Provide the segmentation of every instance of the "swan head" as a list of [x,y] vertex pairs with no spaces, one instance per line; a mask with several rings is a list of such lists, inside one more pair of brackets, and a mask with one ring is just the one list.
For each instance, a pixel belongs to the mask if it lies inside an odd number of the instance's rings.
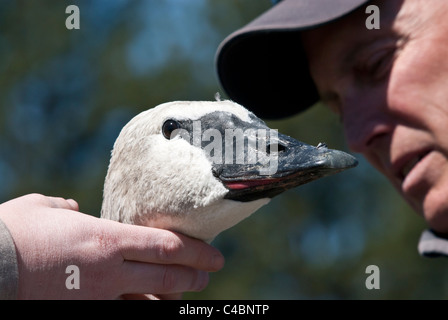
[[269,202],[271,198],[288,189],[346,169],[356,165],[356,159],[343,152],[329,149],[324,145],[313,147],[271,129],[261,120],[245,108],[231,101],[179,101],[162,104],[139,114],[123,127],[114,145],[105,181],[101,217],[127,223],[168,229],[210,242],[222,231],[238,223]]

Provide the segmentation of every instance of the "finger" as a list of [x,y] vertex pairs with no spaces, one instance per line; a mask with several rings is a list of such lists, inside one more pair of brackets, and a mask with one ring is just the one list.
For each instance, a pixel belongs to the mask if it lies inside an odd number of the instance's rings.
[[156,295],[150,294],[127,294],[120,296],[120,299],[125,300],[181,300],[182,298],[182,293],[177,293],[173,294]]
[[160,300],[160,299],[152,295],[148,294],[125,294],[121,296],[120,295],[119,299],[124,300]]
[[150,292],[154,295],[169,295],[176,294],[187,291],[201,291],[206,287],[209,281],[209,277],[207,272],[196,270],[192,268],[175,265],[166,265],[142,263],[138,262],[127,261],[122,264],[121,275],[123,290],[125,294],[142,294]]
[[196,239],[193,239],[183,235],[169,231],[155,228],[127,225],[121,224],[121,228],[125,230],[127,236],[120,237],[121,241],[121,252],[124,260],[128,260],[145,262],[159,264],[176,264],[186,266],[205,271],[211,272],[220,270],[224,264],[224,258],[218,250],[210,245]]
[[156,298],[160,300],[182,300],[183,293],[174,293],[172,294],[165,294],[157,295]]

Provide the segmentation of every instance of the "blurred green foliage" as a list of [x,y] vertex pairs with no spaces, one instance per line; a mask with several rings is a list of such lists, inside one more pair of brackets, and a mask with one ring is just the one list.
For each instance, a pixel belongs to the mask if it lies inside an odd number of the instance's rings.
[[[0,202],[31,192],[77,199],[82,212],[98,216],[102,199],[102,187],[113,143],[123,125],[139,112],[164,102],[175,100],[213,100],[215,92],[220,91],[213,64],[216,48],[226,36],[270,7],[269,0],[92,0],[64,1],[0,0]],[[384,178],[375,171],[359,156],[360,165],[355,169],[288,191],[238,225],[220,235],[213,243],[226,256],[226,267],[221,271],[211,275],[210,285],[202,293],[187,293],[184,297],[192,299],[448,299],[448,277],[445,271],[446,259],[421,259],[416,249],[419,236],[426,224],[401,199]],[[284,120],[267,122],[272,128],[314,145],[325,141],[330,148],[347,150],[339,122],[324,106],[318,105],[303,114]],[[67,30],[65,26],[65,8],[70,4],[78,4],[81,14],[81,30]],[[366,266],[376,264],[381,270],[381,289],[366,290]],[[296,96],[300,100],[300,87]]]

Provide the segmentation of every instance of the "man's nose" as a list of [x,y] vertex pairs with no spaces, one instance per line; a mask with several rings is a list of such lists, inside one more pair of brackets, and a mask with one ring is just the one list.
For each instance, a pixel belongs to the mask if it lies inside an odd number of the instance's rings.
[[376,142],[379,138],[382,138],[393,133],[393,119],[388,112],[386,100],[382,95],[372,93],[365,95],[360,93],[355,96],[350,97],[343,100],[343,124],[348,147],[354,152],[365,154],[371,151],[375,148]]

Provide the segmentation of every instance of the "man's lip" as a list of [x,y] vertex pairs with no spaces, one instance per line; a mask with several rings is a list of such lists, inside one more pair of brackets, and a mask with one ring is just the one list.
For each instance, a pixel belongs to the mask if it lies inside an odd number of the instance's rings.
[[432,151],[429,147],[426,149],[422,149],[418,151],[410,152],[406,153],[393,162],[392,166],[395,176],[399,179],[400,183],[404,181],[406,177],[421,160]]

